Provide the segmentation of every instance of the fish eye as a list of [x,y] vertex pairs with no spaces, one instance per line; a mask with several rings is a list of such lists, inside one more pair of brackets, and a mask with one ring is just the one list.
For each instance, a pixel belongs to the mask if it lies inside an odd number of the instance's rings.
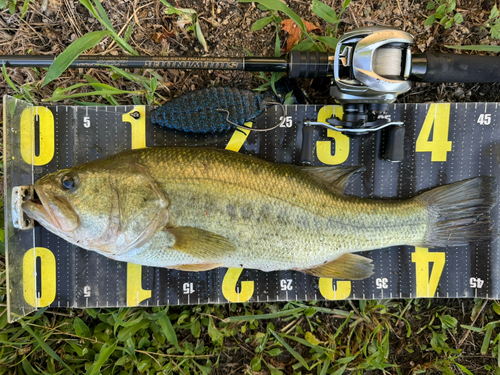
[[61,182],[63,187],[68,190],[72,190],[76,185],[76,179],[71,176],[66,175],[62,177]]

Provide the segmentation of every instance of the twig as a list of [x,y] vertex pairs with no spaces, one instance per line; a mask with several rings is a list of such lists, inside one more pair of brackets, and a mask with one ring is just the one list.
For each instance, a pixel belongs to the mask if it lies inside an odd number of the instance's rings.
[[[475,323],[478,318],[486,305],[488,301],[489,300],[485,300],[482,305],[480,310],[476,315],[471,324],[471,326],[474,326]],[[467,330],[467,331],[458,344],[458,347],[459,349],[467,338],[471,331],[472,330]]]

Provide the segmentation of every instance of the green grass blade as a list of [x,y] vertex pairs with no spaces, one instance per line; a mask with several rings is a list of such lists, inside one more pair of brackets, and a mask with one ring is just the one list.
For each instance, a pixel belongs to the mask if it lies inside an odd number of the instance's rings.
[[92,4],[90,0],[79,0],[81,4],[87,8],[92,14],[96,19],[100,20],[100,17],[98,13]]
[[26,0],[23,5],[21,16],[21,19],[24,18],[25,15],[27,11],[29,6],[30,0]]
[[453,363],[453,364],[460,368],[465,374],[470,375],[475,375],[470,371],[464,366],[458,363],[454,362]]
[[117,34],[107,16],[102,6],[100,8],[105,16],[105,18],[102,17],[89,0],[79,0],[81,4],[85,6],[100,23],[107,28],[109,32],[111,37],[115,40],[115,42],[119,45],[125,50],[131,54],[137,56],[138,54],[130,45]]
[[35,338],[35,339],[43,350],[55,360],[62,364],[63,366],[73,374],[75,374],[75,373],[59,356],[38,334],[33,331],[29,325],[22,320],[18,321],[20,322],[24,330],[26,330],[31,336]]
[[331,362],[331,360],[328,356],[323,364],[322,369],[320,373],[320,375],[326,375],[327,373],[328,367],[329,369]]
[[483,355],[487,354],[487,352],[489,348],[491,338],[493,330],[493,329],[495,325],[490,323],[486,325],[486,330],[485,335],[481,348],[481,354]]
[[206,53],[207,51],[208,53],[208,47],[205,39],[199,22],[199,18],[196,16],[192,18],[195,18],[194,22],[195,34],[198,40],[203,47]]
[[500,52],[500,46],[486,45],[470,45],[466,46],[450,45],[446,45],[444,46],[451,49],[464,50],[480,51],[491,52]]
[[270,332],[274,335],[277,340],[287,349],[291,355],[295,358],[309,371],[310,369],[303,357],[290,346],[275,332],[271,330]]
[[7,73],[5,66],[5,64],[2,65],[2,70],[3,76],[6,81],[13,90],[18,93],[21,94],[21,91],[15,86],[10,78]]
[[54,61],[49,68],[48,72],[43,81],[42,87],[60,76],[77,57],[83,52],[97,45],[104,37],[109,35],[109,31],[95,31],[87,34],[76,40],[61,53]]
[[[97,92],[102,91],[102,88],[96,86],[101,83],[89,75],[85,75],[85,76],[87,80],[92,86],[95,90]],[[113,96],[109,95],[107,95],[103,97],[113,105],[119,105],[119,103],[115,100]],[[82,105],[104,105],[106,104],[96,103],[92,103],[88,104],[79,104]]]
[[483,330],[482,328],[466,325],[460,325],[462,328],[470,330],[476,332],[482,332]]
[[147,78],[143,76],[133,73],[127,72],[117,67],[116,67],[109,65],[102,65],[111,69],[117,74],[130,80],[134,82],[141,83],[149,83],[150,79]]
[[166,310],[161,311],[163,312],[158,313],[158,322],[162,329],[168,341],[175,346],[175,347],[178,351],[183,352],[183,351],[178,344],[177,336],[175,331],[172,325],[170,320],[166,314]]
[[265,17],[261,19],[260,19],[253,24],[251,29],[252,31],[256,31],[260,30],[273,21],[272,17]]
[[107,29],[112,29],[114,32],[114,29],[100,1],[101,0],[94,0],[94,2],[98,12],[102,19],[102,22],[109,28]]
[[324,351],[322,352],[329,350],[328,348],[317,345],[315,345],[309,342],[305,339],[285,334],[283,334],[282,337],[290,339],[295,341],[305,346],[315,349],[319,351]]
[[68,95],[55,95],[50,98],[41,100],[44,102],[53,102],[68,99],[90,96],[100,95],[104,96],[109,95],[132,94],[140,94],[140,91],[135,91],[119,90],[115,89],[113,90],[106,90],[91,92],[83,93],[79,93]]
[[108,347],[106,343],[102,346],[98,360],[90,367],[86,373],[86,375],[98,375],[102,366],[115,351],[117,347],[117,343],[115,342],[114,344]]
[[334,9],[318,0],[313,0],[312,5],[312,12],[316,14],[316,15],[324,20],[329,23],[335,24],[338,23],[338,18],[336,13]]
[[223,321],[227,322],[238,322],[254,320],[265,319],[274,319],[280,317],[288,316],[301,313],[307,309],[305,307],[293,308],[295,309],[284,310],[274,313],[265,314],[257,315],[249,315],[229,317]]
[[284,13],[298,25],[304,33],[308,33],[301,18],[286,5],[279,0],[239,0],[239,2],[245,3],[254,2],[260,4],[269,9],[274,10],[280,11]]
[[136,24],[132,23],[128,25],[126,31],[125,29],[124,37],[123,39],[127,44],[129,40],[133,31],[135,25]]
[[117,338],[120,341],[125,342],[141,329],[145,329],[149,326],[150,322],[148,320],[144,319],[143,320],[133,324],[119,331]]
[[318,36],[320,37],[316,37],[316,39],[330,48],[334,50],[335,50],[336,47],[338,42],[338,39],[333,37],[323,36]]

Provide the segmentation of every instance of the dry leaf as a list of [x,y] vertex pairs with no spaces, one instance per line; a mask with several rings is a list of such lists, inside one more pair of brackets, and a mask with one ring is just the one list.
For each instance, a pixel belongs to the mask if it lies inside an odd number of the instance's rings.
[[[302,35],[302,31],[298,25],[291,19],[286,20],[282,21],[281,26],[282,30],[286,31],[288,33],[286,51],[290,50],[299,42]],[[320,31],[320,28],[312,23],[303,20],[305,26],[308,33],[315,31]]]
[[155,43],[161,44],[162,41],[166,39],[166,35],[165,34],[160,32],[157,32],[153,34],[152,39]]
[[286,51],[287,51],[291,50],[296,43],[300,40],[302,33],[302,31],[293,20],[289,19],[282,21],[281,26],[282,30],[286,31],[288,33]]
[[163,29],[159,32],[157,32],[153,33],[152,40],[157,43],[160,44],[168,37],[171,38],[175,37],[176,33],[173,30],[169,32],[165,28],[161,28]]
[[321,31],[321,29],[312,23],[307,21],[303,20],[303,22],[306,28],[306,31],[309,33],[313,31]]

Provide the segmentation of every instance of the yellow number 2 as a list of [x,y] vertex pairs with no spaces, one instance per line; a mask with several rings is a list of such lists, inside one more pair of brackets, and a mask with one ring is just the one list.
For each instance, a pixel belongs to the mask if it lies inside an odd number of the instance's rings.
[[247,302],[253,296],[254,292],[254,281],[241,281],[241,290],[236,287],[238,280],[243,270],[242,268],[229,268],[226,273],[223,280],[222,285],[222,292],[225,298],[230,302]]
[[416,152],[431,152],[431,162],[445,162],[447,159],[447,153],[452,150],[452,142],[448,140],[448,135],[450,115],[450,105],[445,103],[431,104],[427,114],[422,128],[416,143]]

